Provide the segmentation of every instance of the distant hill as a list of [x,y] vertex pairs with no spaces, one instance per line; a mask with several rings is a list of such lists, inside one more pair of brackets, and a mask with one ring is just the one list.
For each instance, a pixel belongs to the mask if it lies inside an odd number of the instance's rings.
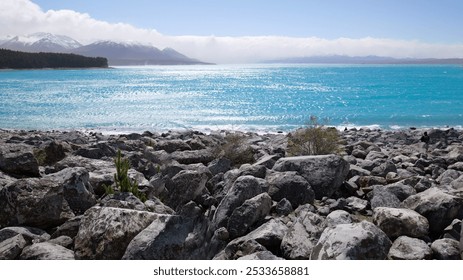
[[0,39],[0,48],[28,52],[72,53],[93,57],[107,57],[109,65],[180,65],[207,64],[196,59],[190,58],[170,48],[160,50],[156,47],[135,43],[104,41],[99,41],[85,46],[73,39],[67,36],[50,34],[41,32],[23,36],[17,36]]
[[400,59],[388,57],[372,56],[357,57],[334,55],[332,56],[324,56],[302,57],[298,57],[275,60],[266,61],[263,63],[286,63],[329,64],[463,64],[463,59],[461,58],[438,59],[432,58],[421,59],[409,58]]
[[104,68],[108,67],[108,62],[106,58],[97,57],[93,58],[74,54],[46,53],[32,53],[0,49],[0,69],[32,69],[55,68],[94,68],[92,67]]
[[103,56],[107,58],[110,65],[178,65],[204,64],[208,64],[195,59],[190,58],[170,48],[168,48],[161,50],[155,47],[134,43],[119,43],[111,41],[100,41],[89,45],[72,50],[73,53],[89,56]]

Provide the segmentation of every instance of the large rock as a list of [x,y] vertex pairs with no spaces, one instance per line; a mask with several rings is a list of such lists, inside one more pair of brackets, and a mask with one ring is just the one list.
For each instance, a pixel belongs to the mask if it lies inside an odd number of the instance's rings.
[[268,192],[274,201],[279,201],[284,198],[290,201],[294,210],[300,205],[308,203],[313,203],[315,196],[313,190],[305,178],[296,174],[296,172],[274,172],[267,175],[266,179],[269,185],[269,190]]
[[75,155],[81,156],[86,158],[95,159],[100,159],[104,157],[111,157],[111,158],[116,156],[116,151],[109,143],[105,142],[100,142],[102,143],[97,143],[89,146],[80,148],[80,149],[75,152]]
[[318,259],[323,260],[338,259],[343,260],[347,259],[358,260],[382,260],[386,258],[390,247],[391,247],[391,242],[385,233],[372,223],[365,221],[359,223],[349,224],[340,224],[333,228],[326,228],[322,234],[317,244],[313,250],[311,255],[311,259]]
[[130,242],[122,259],[138,259],[136,260],[149,259],[177,260],[186,259],[206,259],[211,258],[206,241],[208,223],[205,219],[201,209],[193,202],[189,202],[182,210],[179,215],[161,215],[150,224],[147,228],[142,231]]
[[77,215],[81,215],[88,209],[96,204],[96,199],[92,187],[89,182],[89,174],[85,168],[79,167],[73,168],[67,168],[56,173],[46,176],[49,178],[57,182],[62,186],[63,190],[64,197],[68,203],[73,212]]
[[39,177],[40,175],[38,162],[33,153],[31,148],[27,146],[23,145],[6,145],[1,147],[0,148],[0,170],[14,177],[20,178],[29,177]]
[[13,237],[12,237],[0,242],[0,260],[14,260],[20,255],[22,251],[28,244],[27,242],[22,235],[19,234]]
[[63,187],[56,182],[49,179],[44,179],[31,178],[27,179],[20,179],[0,190],[0,209],[3,209],[0,213],[0,227],[23,225],[47,229],[58,226],[74,216],[64,195]]
[[0,230],[0,242],[2,242],[7,239],[20,235],[26,240],[28,244],[30,244],[34,242],[42,242],[46,241],[50,239],[50,235],[46,232],[43,230],[37,228],[29,227],[7,227]]
[[165,203],[173,209],[177,210],[183,205],[191,200],[194,200],[197,196],[201,194],[206,187],[206,183],[210,177],[210,173],[206,172],[197,171],[189,170],[182,170],[166,183],[166,187],[168,194]]
[[153,146],[155,150],[163,150],[167,152],[168,153],[172,153],[176,151],[182,151],[191,150],[191,147],[187,143],[182,140],[177,139],[173,139],[171,140],[161,140],[155,141],[154,145]]
[[258,178],[248,175],[242,176],[237,179],[236,180],[226,195],[222,200],[218,206],[216,211],[214,215],[212,223],[214,227],[213,230],[217,229],[221,227],[226,227],[228,223],[229,218],[235,209],[242,205],[246,200],[264,192],[268,191],[268,187],[267,182],[263,179]]
[[281,251],[284,257],[288,259],[309,259],[313,249],[314,248],[324,229],[323,225],[324,219],[319,215],[309,212],[303,211],[305,212],[299,214],[297,219],[289,228],[282,240],[281,245]]
[[252,198],[247,200],[239,207],[234,210],[231,215],[228,221],[227,229],[229,233],[231,238],[239,237],[245,234],[257,223],[266,217],[270,212],[272,205],[272,200],[270,196],[266,193],[262,193]]
[[369,198],[372,210],[378,207],[398,208],[400,205],[401,201],[398,199],[396,195],[383,186],[379,185],[375,185],[377,186],[374,186],[372,191],[367,194],[368,199]]
[[272,219],[246,235],[235,239],[228,243],[226,247],[218,254],[213,258],[216,260],[230,260],[235,259],[261,251],[269,251],[275,254],[275,253],[279,251],[283,237],[288,229],[286,225],[280,221]]
[[404,209],[381,207],[374,208],[373,222],[383,231],[387,234],[390,239],[394,239],[398,237],[404,235],[419,238],[423,238],[427,236],[429,232],[429,224],[427,219],[415,211],[408,209]]
[[314,191],[316,199],[320,199],[323,197],[329,197],[337,191],[346,178],[350,167],[349,163],[339,156],[335,155],[324,155],[320,156],[305,156],[281,158],[275,163],[273,170],[282,172],[289,171],[295,171],[307,180]]
[[172,159],[173,159],[182,164],[187,164],[202,163],[206,165],[213,160],[214,160],[214,157],[211,150],[209,149],[203,149],[203,150],[181,151],[176,151],[172,153],[171,154]]
[[457,240],[446,238],[442,238],[444,239],[439,239],[434,241],[431,245],[431,249],[433,250],[434,256],[436,259],[443,260],[460,260],[459,246],[459,242]]
[[463,209],[463,204],[462,199],[445,193],[437,188],[433,187],[425,191],[409,197],[402,202],[402,206],[413,210],[419,213],[428,219],[430,226],[430,234],[439,235],[441,231],[447,227],[455,218],[460,218],[461,212]]
[[159,218],[159,215],[149,212],[117,208],[94,206],[86,211],[80,224],[79,231],[75,239],[75,253],[76,259],[120,259],[123,255],[129,242],[140,232],[144,229],[154,220]]
[[36,243],[23,249],[19,259],[26,260],[74,260],[74,252],[71,250],[59,245],[48,242],[41,243]]
[[69,152],[69,148],[64,146],[66,145],[61,142],[57,141],[47,141],[41,145],[39,149],[35,151],[36,158],[38,159],[39,163],[47,165],[51,165],[65,158],[67,150]]
[[388,259],[395,260],[418,260],[431,259],[433,252],[431,248],[422,240],[416,238],[412,238],[407,236],[401,236],[395,240],[392,245],[388,254]]

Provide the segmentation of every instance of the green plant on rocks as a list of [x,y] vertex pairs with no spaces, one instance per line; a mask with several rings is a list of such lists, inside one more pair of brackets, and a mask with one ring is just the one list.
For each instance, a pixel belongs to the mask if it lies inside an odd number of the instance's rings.
[[140,192],[138,184],[135,180],[131,180],[128,176],[128,171],[130,168],[130,163],[128,159],[122,157],[121,151],[119,149],[116,156],[114,160],[116,168],[116,174],[114,174],[115,188],[111,186],[105,186],[105,194],[114,194],[116,190],[120,192],[127,192],[131,193],[138,198],[143,202],[146,201],[146,195]]
[[338,132],[335,128],[329,127],[319,123],[317,116],[311,116],[309,122],[306,127],[299,129],[292,133],[288,134],[287,154],[290,156],[315,155],[337,154],[341,153],[340,141],[341,139]]

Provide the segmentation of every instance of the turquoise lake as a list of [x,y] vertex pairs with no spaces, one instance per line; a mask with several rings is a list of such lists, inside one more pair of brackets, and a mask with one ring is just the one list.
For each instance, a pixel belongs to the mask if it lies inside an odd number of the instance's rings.
[[327,119],[327,124],[341,128],[367,126],[388,129],[415,127],[463,127],[463,67],[457,65],[209,65],[200,66],[125,67],[110,69],[0,71],[0,129],[75,129],[125,132],[162,131],[173,129],[185,129],[212,130],[223,129],[265,131],[288,131],[304,125],[312,114]]

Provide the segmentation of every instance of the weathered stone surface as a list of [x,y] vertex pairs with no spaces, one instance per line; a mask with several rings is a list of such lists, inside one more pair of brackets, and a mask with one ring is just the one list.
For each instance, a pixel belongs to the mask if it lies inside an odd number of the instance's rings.
[[323,225],[324,219],[319,215],[309,212],[299,214],[296,221],[289,228],[282,240],[280,248],[284,257],[288,259],[309,259],[313,249],[315,246],[324,228]]
[[327,215],[322,229],[322,230],[326,227],[334,228],[338,225],[343,224],[350,224],[355,222],[355,221],[351,215],[347,212],[343,210],[336,210]]
[[260,165],[264,166],[269,169],[272,169],[274,165],[279,158],[281,158],[281,156],[277,155],[264,155],[256,161],[257,162],[252,165]]
[[374,209],[378,207],[383,207],[396,208],[400,207],[400,200],[393,193],[383,186],[378,185],[373,187],[373,191],[369,192],[366,196],[370,199],[371,208]]
[[397,173],[397,169],[394,163],[393,162],[389,160],[384,163],[383,163],[376,167],[371,171],[371,175],[375,176],[386,177],[387,174],[391,172]]
[[120,259],[123,255],[127,246],[134,236],[147,227],[151,222],[159,217],[158,215],[150,212],[132,210],[116,208],[94,206],[85,212],[80,224],[79,231],[75,239],[75,255],[77,259]]
[[373,221],[376,225],[387,234],[390,239],[394,239],[400,236],[405,235],[411,237],[419,238],[423,238],[427,236],[429,232],[429,224],[427,219],[415,211],[409,209],[397,208],[378,207],[374,209]]
[[73,238],[77,235],[82,217],[82,215],[80,215],[72,218],[66,221],[66,222],[59,226],[51,236],[51,238],[56,238],[60,236],[68,236],[72,238]]
[[208,166],[209,169],[213,176],[214,175],[221,173],[224,173],[230,170],[231,168],[232,163],[229,159],[222,157],[221,157],[210,162]]
[[29,227],[7,227],[0,230],[0,242],[18,235],[22,235],[26,241],[30,244],[33,242],[42,242],[46,241],[50,239],[50,235],[46,232],[43,230],[37,228]]
[[323,260],[338,259],[367,260],[381,260],[385,259],[391,246],[391,242],[385,233],[372,223],[365,221],[361,221],[363,222],[351,224],[340,224],[333,228],[326,228],[323,232],[317,244],[313,250],[311,255],[311,259],[319,259]]
[[412,238],[407,236],[401,236],[395,240],[392,245],[389,251],[388,255],[388,259],[395,260],[418,260],[431,259],[433,252],[431,248],[422,240],[416,238]]
[[214,157],[210,149],[202,149],[204,150],[182,151],[176,151],[172,153],[171,154],[172,159],[173,159],[182,164],[202,163],[206,165],[213,160],[214,160]]
[[51,174],[46,177],[58,183],[63,189],[63,195],[72,211],[77,215],[81,215],[88,209],[96,204],[96,200],[92,187],[89,182],[89,174],[85,168],[79,167],[73,168],[67,168],[56,173]]
[[270,212],[272,205],[272,199],[267,193],[263,193],[247,200],[240,206],[233,211],[230,217],[228,222],[227,229],[229,233],[231,238],[235,238],[241,236],[245,234],[257,223],[267,216]]
[[434,241],[431,245],[431,249],[432,249],[434,254],[434,258],[440,260],[460,260],[459,246],[459,242],[457,240],[446,238],[442,238],[444,239],[439,239]]
[[139,260],[146,259],[161,259],[165,260],[192,259],[204,259],[211,258],[208,246],[205,247],[208,223],[204,218],[200,209],[195,203],[191,202],[184,207],[179,215],[160,215],[145,229],[135,236],[128,246],[124,254],[123,259],[135,259]]
[[71,249],[73,246],[73,242],[74,244],[73,238],[72,238],[68,236],[59,236],[59,237],[52,239],[51,239],[47,242],[54,244],[59,245],[68,249]]
[[333,193],[337,191],[346,178],[349,170],[349,163],[339,156],[335,155],[324,155],[322,156],[305,156],[281,158],[274,165],[273,170],[282,172],[289,171],[295,171],[307,180],[314,191],[316,199],[320,199],[323,197],[330,197]]
[[117,193],[105,196],[104,198],[100,200],[99,206],[108,207],[120,208],[136,210],[141,211],[147,211],[145,204],[138,198],[134,195],[132,193],[126,192],[119,192]]
[[166,188],[168,192],[167,197],[165,201],[166,204],[174,209],[177,209],[190,200],[194,200],[197,196],[201,194],[206,187],[206,183],[210,176],[210,173],[203,172],[190,170],[183,170],[176,175],[166,184]]
[[24,248],[20,256],[20,259],[25,260],[74,260],[74,252],[62,246],[55,244],[47,242],[41,243],[36,243]]
[[218,206],[216,211],[214,215],[212,224],[214,225],[215,229],[222,227],[226,227],[228,223],[229,218],[235,209],[242,205],[246,200],[264,192],[268,191],[268,187],[267,182],[263,179],[258,178],[248,175],[242,176],[237,179],[236,180],[227,194],[222,200]]
[[39,162],[40,163],[47,165],[51,165],[65,158],[66,154],[66,152],[70,150],[69,145],[67,145],[59,141],[53,141],[55,140],[51,141],[48,141],[42,144],[39,149],[35,151],[36,157],[40,159]]
[[100,159],[104,157],[114,157],[116,154],[116,150],[108,143],[103,142],[99,143],[93,144],[92,145],[80,148],[80,149],[75,152],[75,155],[81,156],[86,158],[95,159]]
[[315,196],[314,192],[311,187],[307,181],[304,177],[300,176],[295,172],[272,172],[267,175],[266,179],[269,185],[269,190],[268,192],[272,199],[276,201],[279,201],[284,198],[290,201],[292,206],[294,209],[303,204],[309,203],[313,203]]
[[4,240],[0,243],[0,260],[13,260],[17,258],[21,253],[24,248],[25,247],[26,247],[28,243],[21,234],[19,234],[15,236]]
[[425,191],[409,197],[402,202],[402,207],[414,210],[428,219],[430,226],[430,230],[431,234],[438,234],[450,224],[452,220],[459,217],[463,206],[462,199],[445,193],[437,188],[431,188]]
[[3,209],[0,213],[0,227],[21,225],[37,227],[45,229],[58,226],[75,215],[70,208],[64,196],[63,187],[56,182],[49,179],[28,178],[18,180],[0,190],[0,209]]
[[248,255],[238,258],[238,260],[283,260],[285,259],[276,256],[270,252],[268,251],[260,251],[258,252],[253,253],[249,255]]
[[25,145],[7,145],[3,146],[0,146],[0,170],[14,177],[20,178],[29,177],[40,177],[39,166],[37,160],[34,155],[31,148]]
[[171,153],[177,151],[182,151],[191,150],[191,147],[187,143],[182,140],[177,139],[174,139],[170,140],[157,140],[154,144],[153,146],[155,150],[163,150],[167,152],[167,153]]
[[278,215],[285,216],[290,214],[294,210],[292,207],[291,203],[285,198],[284,198],[278,202],[275,206],[274,208],[274,212]]
[[235,239],[228,243],[228,245],[218,254],[213,258],[217,260],[230,260],[235,259],[261,251],[269,251],[273,253],[279,251],[282,239],[288,229],[287,226],[280,221],[272,219],[246,235]]

